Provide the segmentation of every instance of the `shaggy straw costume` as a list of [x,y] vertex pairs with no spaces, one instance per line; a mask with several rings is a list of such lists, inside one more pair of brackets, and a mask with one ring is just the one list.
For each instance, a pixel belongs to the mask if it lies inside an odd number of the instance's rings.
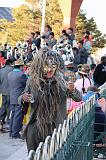
[[[28,151],[32,149],[35,151],[41,141],[44,141],[47,136],[52,134],[54,128],[58,127],[59,124],[63,122],[66,117],[66,99],[67,95],[77,101],[81,101],[81,96],[79,92],[76,90],[73,94],[67,91],[66,85],[60,73],[60,61],[58,55],[50,51],[47,52],[41,51],[40,52],[37,56],[33,62],[31,70],[31,78],[27,84],[25,91],[26,92],[33,94],[35,102],[31,105],[31,116],[25,132]],[[44,66],[47,64],[49,60],[52,60],[53,65],[55,64],[57,67],[55,73],[53,77],[49,79],[46,79],[44,75]]]

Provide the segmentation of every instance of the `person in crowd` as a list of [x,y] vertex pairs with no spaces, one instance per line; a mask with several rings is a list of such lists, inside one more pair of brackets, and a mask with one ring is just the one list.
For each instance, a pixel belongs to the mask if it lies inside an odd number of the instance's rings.
[[92,44],[90,40],[89,42],[89,36],[85,36],[85,40],[84,41],[83,46],[87,51],[89,54],[90,55],[91,54]]
[[18,102],[18,98],[22,93],[25,88],[26,84],[27,78],[26,74],[25,74],[22,72],[24,63],[21,60],[17,59],[19,60],[15,61],[15,65],[13,71],[8,74],[8,81],[10,93],[10,101],[11,109],[10,126],[10,137],[15,138],[20,138],[20,133],[19,133],[21,130],[22,129],[23,115],[22,105],[19,105]]
[[27,41],[29,45],[33,44],[33,43],[35,40],[35,34],[36,33],[32,32],[30,33],[30,37]]
[[74,47],[75,48],[72,48],[74,56],[74,60],[73,61],[74,65],[76,66],[80,64],[80,56],[78,48]]
[[80,79],[80,76],[78,71],[81,70],[82,66],[82,64],[78,64],[80,65],[77,65],[77,70],[76,75],[76,79]]
[[105,124],[106,116],[102,109],[103,108],[99,105],[98,101],[100,97],[101,99],[99,92],[100,92],[100,88],[99,90],[96,86],[90,86],[89,88],[88,86],[87,92],[83,97],[83,101],[85,102],[87,100],[93,95],[95,95],[96,101],[94,107],[95,107],[94,109],[95,115],[94,130],[94,144],[98,144],[103,142],[103,137],[101,136],[102,134],[105,130]]
[[83,46],[83,41],[79,41],[78,45],[80,57],[80,64],[86,64],[87,62],[88,56],[88,52],[87,51]]
[[3,52],[3,56],[6,60],[7,58],[7,49],[8,51],[7,47],[8,45],[9,44],[5,43],[3,49],[2,54]]
[[93,77],[96,66],[96,64],[91,64],[90,67],[90,71],[89,76],[92,80],[94,84],[94,82]]
[[95,62],[94,61],[94,57],[93,59],[92,55],[89,55],[87,60],[87,64],[90,65],[94,64]]
[[63,42],[61,46],[61,48],[63,48],[67,45],[70,44],[71,45],[72,44],[69,38],[69,35],[67,33],[63,35]]
[[7,123],[9,123],[9,119],[10,107],[10,96],[8,82],[8,73],[10,73],[13,69],[12,65],[11,67],[12,61],[10,60],[6,60],[5,66],[1,69],[0,70],[0,85],[2,96],[2,105],[0,111],[0,119],[1,131],[3,131],[3,126],[5,123],[6,117],[7,115]]
[[66,49],[63,48],[59,49],[58,53],[62,58],[64,62],[65,62],[67,58],[66,55],[65,50]]
[[78,71],[80,78],[76,80],[76,82],[74,84],[76,88],[77,88],[80,92],[81,90],[84,95],[87,91],[87,89],[91,84],[92,86],[92,81],[89,77],[89,75],[88,77],[90,69],[88,72],[88,66],[84,65],[82,65],[81,69]]
[[0,51],[0,67],[1,69],[4,65],[5,63],[5,58],[3,57],[3,53],[4,52]]
[[59,39],[58,43],[63,43],[64,39],[64,35],[66,34],[66,30],[62,30],[61,33],[60,39]]
[[31,67],[31,62],[33,61],[31,61],[27,63],[25,67],[24,73],[25,73],[28,79],[30,77]]
[[51,32],[49,35],[49,37],[46,41],[47,46],[51,48],[53,48],[54,44],[55,46],[57,42],[56,38],[55,40],[54,32]]
[[66,70],[64,72],[64,77],[66,81],[70,81],[74,83],[76,80],[76,72],[75,74],[76,70],[76,69],[73,63],[69,61],[65,61],[65,66]]
[[72,46],[73,48],[73,41],[75,38],[75,36],[73,32],[73,28],[68,28],[66,31],[66,32],[69,36],[69,39]]
[[47,39],[48,39],[50,34],[52,31],[52,30],[51,26],[47,25],[46,24],[45,31],[43,34],[43,36]]
[[24,134],[26,137],[26,139],[28,151],[32,150],[36,150],[39,144],[39,142],[44,141],[47,136],[52,134],[53,131],[55,127],[58,127],[60,123],[62,124],[64,120],[65,118],[66,120],[66,98],[69,97],[73,98],[76,101],[80,101],[82,98],[81,93],[75,88],[73,83],[68,83],[67,86],[63,78],[60,73],[61,69],[60,60],[58,59],[58,55],[55,51],[50,51],[40,50],[38,55],[34,61],[33,61],[31,69],[31,73],[30,77],[31,77],[27,83],[26,87],[23,94],[19,97],[19,103],[26,102],[31,102],[31,116],[28,124],[25,130]]
[[106,56],[102,56],[101,59],[101,63],[97,65],[97,67],[95,69],[93,77],[94,81],[94,84],[98,87],[105,83],[106,81]]
[[89,31],[86,31],[84,34],[83,38],[82,39],[84,43],[85,41],[85,37],[88,36],[89,38],[89,40],[92,44],[92,36]]
[[41,32],[37,31],[36,30],[33,42],[37,47],[39,51],[41,43],[40,33]]

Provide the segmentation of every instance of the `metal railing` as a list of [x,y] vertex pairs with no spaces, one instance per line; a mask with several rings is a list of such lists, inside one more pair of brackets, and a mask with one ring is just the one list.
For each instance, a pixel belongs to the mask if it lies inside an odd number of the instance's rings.
[[77,109],[72,113],[71,117],[68,117],[68,119],[64,121],[63,126],[61,123],[58,128],[59,129],[55,129],[52,135],[52,137],[48,136],[43,144],[42,142],[41,142],[38,147],[35,153],[32,149],[30,152],[28,156],[28,160],[76,160],[92,160],[93,156],[93,151],[92,147],[93,139],[93,134],[94,114],[94,110],[93,112],[94,107],[93,106],[95,102],[95,96],[92,96],[85,104],[81,105],[81,107]]

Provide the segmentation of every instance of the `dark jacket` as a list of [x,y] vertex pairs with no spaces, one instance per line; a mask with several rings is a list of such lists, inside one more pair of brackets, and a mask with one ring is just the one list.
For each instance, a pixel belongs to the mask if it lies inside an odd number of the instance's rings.
[[96,107],[96,104],[95,107],[95,117],[94,132],[94,143],[96,144],[97,143],[101,143],[103,138],[102,136],[101,136],[104,131],[105,133],[105,129],[106,117],[105,113],[102,111],[101,107]]
[[41,39],[39,38],[37,38],[33,40],[33,43],[38,47],[36,48],[40,49],[41,41]]
[[105,83],[106,81],[106,62],[100,64],[98,64],[94,72],[93,78],[95,83],[97,83],[101,85]]
[[87,50],[83,47],[79,49],[80,59],[80,63],[82,64],[86,64],[87,62],[88,54]]
[[18,104],[18,98],[24,90],[26,85],[27,77],[21,70],[17,71],[19,70],[14,70],[8,74],[8,78],[10,93],[10,104]]
[[7,65],[1,69],[0,70],[0,87],[1,91],[0,91],[2,94],[3,95],[9,95],[9,91],[8,82],[8,73],[12,71],[13,69],[14,68],[8,65]]

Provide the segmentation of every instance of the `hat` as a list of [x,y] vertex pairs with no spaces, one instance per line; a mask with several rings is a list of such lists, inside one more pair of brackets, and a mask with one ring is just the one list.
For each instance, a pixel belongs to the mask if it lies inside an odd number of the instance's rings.
[[69,67],[74,67],[73,64],[73,62],[67,61],[64,62],[65,66],[71,68]]
[[90,70],[90,66],[87,64],[83,64],[81,68],[79,68],[78,72],[84,75],[87,75],[88,74]]
[[24,62],[22,60],[18,59],[17,61],[16,59],[14,66],[23,66],[24,64]]
[[82,64],[80,64],[76,67],[79,68],[83,67],[82,66]]
[[92,85],[88,87],[87,90],[87,91],[98,92],[101,90],[95,86]]
[[86,64],[83,64],[82,67],[83,68],[87,71],[89,72],[90,70],[90,65]]

